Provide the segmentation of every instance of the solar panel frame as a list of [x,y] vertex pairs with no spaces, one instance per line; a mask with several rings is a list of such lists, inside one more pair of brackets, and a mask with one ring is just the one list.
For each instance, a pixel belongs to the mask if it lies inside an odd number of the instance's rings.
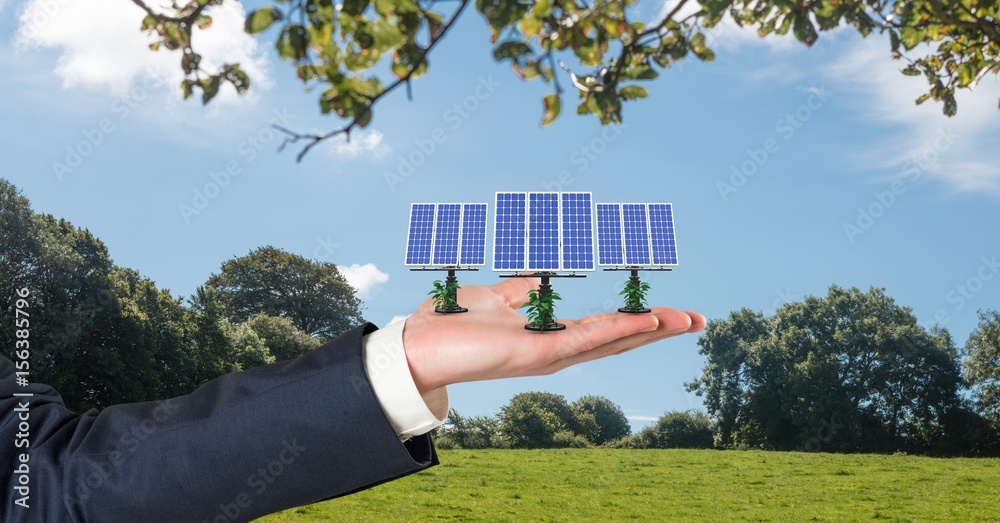
[[631,266],[643,266],[651,264],[649,237],[648,209],[645,204],[622,204],[622,217],[625,264]]
[[[672,203],[648,203],[648,212],[651,255],[651,266],[678,266],[678,259],[676,241],[676,229],[674,225]],[[662,222],[660,217],[662,211]]]
[[560,253],[561,267],[563,271],[595,271],[594,252],[593,198],[591,192],[564,192],[559,194],[560,240]]
[[[673,267],[679,265],[676,246],[676,230],[673,220],[674,215],[672,203],[597,203],[598,239],[598,265],[605,267]],[[621,230],[620,237],[613,231],[614,224],[604,221],[609,216],[617,217]],[[660,212],[666,213],[664,217],[660,218]]]
[[462,210],[462,227],[460,243],[460,252],[459,263],[466,266],[485,266],[485,258],[487,227],[488,205],[484,203],[465,203]]
[[[410,221],[407,234],[407,245],[404,260],[404,266],[424,266],[429,265],[432,258],[433,246],[434,222],[437,208],[436,204],[424,203],[412,203],[410,213]],[[420,224],[419,228],[414,226]]]
[[621,203],[597,203],[596,207],[597,211],[597,232],[598,266],[615,266],[624,265],[624,246],[621,207]]
[[527,255],[527,269],[541,271],[556,271],[561,270],[560,246],[561,242],[561,221],[562,217],[560,195],[556,192],[532,192],[528,193],[526,237]]
[[[526,192],[497,192],[495,198],[493,271],[512,272],[525,270],[527,263],[527,211],[528,200]],[[509,212],[512,207],[516,211],[513,215]],[[508,199],[502,202],[502,196]]]
[[460,234],[462,219],[463,204],[442,203],[437,205],[434,224],[434,235],[432,265],[439,266],[454,266],[458,264],[459,259]]

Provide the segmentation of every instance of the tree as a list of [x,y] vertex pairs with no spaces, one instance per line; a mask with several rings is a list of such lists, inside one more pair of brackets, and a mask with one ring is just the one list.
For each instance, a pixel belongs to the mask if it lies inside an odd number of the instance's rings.
[[226,316],[233,323],[240,324],[261,313],[276,317],[288,318],[301,332],[326,340],[334,338],[363,322],[360,300],[334,264],[309,260],[274,247],[267,246],[254,250],[245,256],[232,259],[222,264],[220,273],[211,276],[205,285],[216,290]]
[[598,429],[588,440],[595,445],[602,445],[610,441],[628,436],[631,432],[631,428],[627,418],[619,406],[602,396],[589,395],[580,398],[571,405],[574,412],[590,414],[594,419]]
[[705,449],[713,447],[713,433],[709,416],[705,412],[685,411],[673,411],[665,414],[659,418],[655,424],[640,431],[636,436],[640,446],[644,448],[676,448]]
[[976,329],[970,336],[965,347],[967,357],[964,362],[964,370],[965,378],[973,388],[979,409],[986,416],[1000,429],[1000,311],[979,311],[979,323]]
[[447,420],[447,430],[443,431],[459,448],[470,449],[499,448],[504,446],[501,430],[501,422],[497,417],[489,416],[478,416],[470,418],[463,417],[454,409],[450,409]]
[[270,316],[262,313],[253,317],[244,324],[255,333],[262,341],[276,361],[282,361],[296,358],[305,354],[321,345],[321,341],[297,329],[290,319]]
[[500,419],[500,427],[505,438],[510,444],[512,448],[549,448],[554,446],[555,434],[566,429],[564,424],[555,413],[542,407],[539,403],[526,394],[518,394],[505,406],[501,408]]
[[832,286],[826,297],[809,297],[802,302],[786,304],[770,319],[744,309],[733,313],[726,320],[712,321],[699,341],[700,353],[709,358],[701,376],[687,386],[705,398],[706,407],[716,426],[716,445],[731,447],[752,447],[787,450],[894,451],[928,452],[938,442],[949,437],[948,413],[962,406],[958,394],[961,384],[957,351],[947,331],[920,327],[909,309],[898,305],[879,288],[864,292]]
[[[931,88],[916,103],[932,98],[942,102],[945,115],[956,114],[955,89],[972,89],[982,77],[1000,72],[1000,8],[996,3],[961,0],[823,0],[796,3],[777,0],[678,0],[662,18],[647,24],[634,19],[634,0],[580,1],[554,0],[475,0],[475,7],[488,22],[495,61],[508,61],[521,79],[540,79],[553,89],[543,100],[543,126],[553,122],[561,112],[565,81],[577,95],[577,114],[593,114],[604,124],[622,122],[622,103],[647,97],[647,90],[640,85],[692,54],[701,61],[713,61],[715,54],[708,46],[706,34],[726,18],[763,36],[792,34],[799,42],[812,46],[822,32],[849,24],[864,36],[888,33],[891,57],[907,62],[902,74],[925,77]],[[374,106],[388,94],[404,86],[411,95],[411,82],[428,71],[430,56],[472,1],[446,2],[435,0],[277,0],[247,15],[245,28],[251,35],[271,31],[278,54],[292,65],[301,81],[319,92],[320,111],[348,120],[345,126],[327,133],[301,134],[286,129],[287,143],[304,142],[299,159],[321,141],[366,127],[372,120]],[[193,28],[209,29],[211,8],[223,0],[190,0],[164,12],[151,7],[143,0],[131,0],[148,13],[140,28],[160,38],[150,47],[180,52],[185,79],[181,87],[186,98],[199,91],[204,104],[216,96],[225,81],[244,94],[252,81],[236,64],[226,64],[211,72],[203,68],[193,40]],[[919,50],[930,49],[929,55],[910,58]],[[386,70],[392,73],[383,79],[375,72]]]

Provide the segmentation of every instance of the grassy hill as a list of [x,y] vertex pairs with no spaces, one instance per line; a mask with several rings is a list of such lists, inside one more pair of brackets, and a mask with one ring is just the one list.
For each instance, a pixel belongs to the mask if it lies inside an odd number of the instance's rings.
[[931,521],[992,522],[1000,519],[1000,459],[941,459],[896,455],[845,455],[748,451],[632,450],[566,450],[520,451],[489,450],[485,451],[440,451],[441,466],[358,494],[258,519],[258,523],[350,521],[759,521],[790,522],[821,521]]

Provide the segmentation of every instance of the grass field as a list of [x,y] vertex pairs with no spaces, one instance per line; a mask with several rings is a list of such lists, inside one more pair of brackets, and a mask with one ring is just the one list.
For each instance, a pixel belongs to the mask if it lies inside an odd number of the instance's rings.
[[835,521],[921,521],[1000,522],[1000,459],[938,459],[926,457],[741,451],[637,450],[562,450],[528,451],[491,450],[487,451],[440,451],[441,465],[424,472],[350,496],[269,516],[257,522],[398,521],[768,521],[780,522]]

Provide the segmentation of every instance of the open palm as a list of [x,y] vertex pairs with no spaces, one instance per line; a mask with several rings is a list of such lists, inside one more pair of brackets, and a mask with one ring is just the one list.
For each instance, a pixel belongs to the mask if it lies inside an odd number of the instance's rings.
[[567,326],[566,330],[541,333],[524,329],[525,318],[516,311],[527,301],[528,291],[540,285],[537,278],[510,278],[494,285],[462,287],[459,291],[459,303],[470,310],[467,314],[435,314],[433,300],[426,300],[406,321],[403,336],[405,350],[412,375],[421,394],[453,383],[525,376],[550,374],[573,365],[617,354],[670,337],[703,329],[706,321],[701,314],[664,307],[654,307],[651,314],[630,314],[614,313],[593,315],[577,320],[559,319]]

